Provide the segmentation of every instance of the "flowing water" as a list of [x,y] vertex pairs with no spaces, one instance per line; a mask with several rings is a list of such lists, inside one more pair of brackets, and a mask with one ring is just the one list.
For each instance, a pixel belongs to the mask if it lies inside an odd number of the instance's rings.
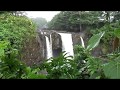
[[85,48],[84,42],[82,37],[80,35],[81,42],[83,47]]
[[52,37],[50,33],[50,48],[52,56],[53,57],[52,45]]
[[51,44],[48,37],[46,36],[45,35],[46,41],[46,45],[47,55],[47,59],[51,58],[53,55],[52,56],[52,51]]
[[62,51],[66,51],[67,54],[68,52],[67,56],[71,55],[72,56],[74,57],[73,44],[72,38],[72,34],[66,33],[58,33],[61,35],[62,43]]

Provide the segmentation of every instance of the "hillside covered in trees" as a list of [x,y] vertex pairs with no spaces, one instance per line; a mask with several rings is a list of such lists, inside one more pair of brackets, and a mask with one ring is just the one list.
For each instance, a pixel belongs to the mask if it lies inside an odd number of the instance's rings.
[[112,23],[116,22],[120,20],[120,12],[118,11],[61,11],[60,13],[54,16],[52,20],[48,23],[48,29],[55,30],[61,30],[74,31],[78,31],[78,32],[87,28],[92,29],[100,28],[106,24],[107,23]]

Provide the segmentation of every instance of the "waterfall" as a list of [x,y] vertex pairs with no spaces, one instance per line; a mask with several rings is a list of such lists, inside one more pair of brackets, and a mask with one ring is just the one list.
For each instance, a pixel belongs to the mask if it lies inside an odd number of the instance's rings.
[[84,42],[82,37],[80,36],[81,41],[83,49],[84,48],[85,48]]
[[73,44],[72,39],[72,35],[68,33],[58,33],[61,35],[62,43],[62,51],[66,51],[67,54],[68,52],[67,56],[69,56],[70,55],[74,57]]
[[[80,37],[83,49],[84,47],[85,49],[85,47],[84,41],[81,35]],[[84,63],[87,63],[85,62],[87,61],[83,60]]]
[[47,55],[47,59],[51,58],[52,57],[52,53],[51,44],[48,37],[46,36],[45,35],[46,41],[46,45]]
[[53,57],[52,45],[52,37],[50,33],[50,48],[52,56]]

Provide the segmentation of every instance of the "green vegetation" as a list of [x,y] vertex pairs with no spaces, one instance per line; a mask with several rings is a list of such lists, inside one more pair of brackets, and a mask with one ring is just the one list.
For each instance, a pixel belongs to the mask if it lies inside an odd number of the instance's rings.
[[99,20],[99,18],[103,12],[99,11],[88,11],[90,12],[82,11],[62,11],[54,17],[48,25],[49,29],[60,30],[75,31],[79,31],[83,30],[87,28],[93,28],[100,27],[104,25],[104,21]]
[[[104,78],[104,74],[102,68],[102,60],[101,60],[98,58],[93,57],[90,52],[91,50],[92,49],[96,47],[99,43],[100,39],[101,39],[105,32],[104,32],[93,36],[89,41],[89,43],[87,47],[88,48],[85,48],[79,45],[75,46],[75,55],[74,59],[72,56],[66,56],[66,53],[65,52],[61,53],[61,55],[59,57],[55,58],[51,58],[44,62],[41,68],[46,70],[48,73],[47,78],[54,79],[82,79],[99,78]],[[91,40],[96,39],[93,41]]]
[[[23,15],[23,12],[13,11],[0,11],[0,78],[3,79],[119,79],[120,77],[120,44],[120,12],[118,11],[63,11],[61,12],[57,15],[48,23],[48,29],[63,30],[73,32],[87,31],[88,33],[92,35],[85,46],[85,47],[80,46],[82,45],[76,45],[74,48],[74,54],[75,54],[74,58],[71,56],[66,56],[67,54],[66,52],[62,52],[58,57],[47,59],[49,60],[44,60],[44,62],[38,66],[36,65],[32,67],[27,66],[22,60],[23,53],[23,49],[28,44],[25,44],[37,36],[36,35],[35,30],[43,27],[43,25],[47,24],[46,20],[42,18],[32,19],[32,20]],[[98,45],[102,45],[102,55],[98,57],[92,56],[92,52]],[[42,70],[47,72],[47,74],[41,74]]]
[[35,37],[35,26],[32,22],[32,21],[28,19],[28,18],[24,16],[14,15],[8,12],[2,12],[4,13],[0,14],[0,78],[5,79],[9,79],[14,78],[12,79],[29,78],[42,78],[42,76],[36,76],[33,74],[37,71],[33,70],[32,70],[25,65],[21,60],[22,53],[22,49],[26,42],[30,40],[31,38]]
[[95,35],[91,37],[86,48],[85,48],[80,45],[76,45],[74,49],[75,51],[75,55],[74,59],[72,56],[66,56],[66,54],[64,51],[59,57],[55,58],[51,58],[45,61],[39,68],[42,69],[46,70],[48,73],[47,78],[52,79],[116,79],[120,78],[119,65],[120,54],[119,53],[115,54],[107,54],[106,58],[95,57],[91,55],[91,50],[98,46],[99,42],[100,44],[100,39],[102,38],[105,33],[106,32],[102,32],[100,33]]

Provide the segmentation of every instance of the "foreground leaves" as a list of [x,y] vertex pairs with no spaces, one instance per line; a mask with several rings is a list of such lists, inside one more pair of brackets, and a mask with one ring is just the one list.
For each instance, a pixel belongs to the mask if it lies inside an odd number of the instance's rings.
[[103,65],[103,69],[105,74],[108,78],[115,79],[120,79],[120,56],[118,57],[114,60],[112,60],[107,63]]
[[89,51],[96,47],[97,45],[98,47],[98,45],[100,41],[100,40],[105,33],[106,32],[102,32],[100,33],[95,35],[91,37],[89,41],[88,42],[87,50],[89,50]]

